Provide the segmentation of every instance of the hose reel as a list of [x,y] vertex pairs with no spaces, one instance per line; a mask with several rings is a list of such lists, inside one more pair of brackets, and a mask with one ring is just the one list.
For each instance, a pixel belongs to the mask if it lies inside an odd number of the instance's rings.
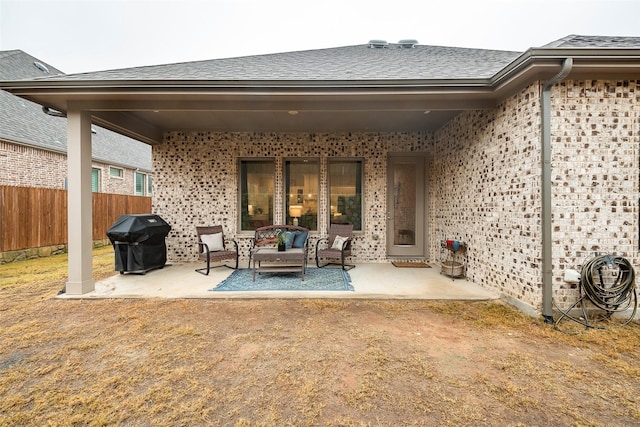
[[[582,267],[579,284],[580,298],[566,310],[561,310],[554,302],[554,306],[562,313],[554,323],[555,328],[563,332],[567,332],[559,328],[559,323],[565,318],[570,319],[585,326],[586,329],[598,327],[593,324],[594,320],[590,320],[585,305],[586,300],[604,312],[604,319],[608,319],[615,313],[631,310],[631,315],[622,325],[626,325],[632,321],[637,311],[637,295],[635,283],[635,272],[632,265],[626,258],[610,254],[596,255],[586,261]],[[583,316],[579,318],[569,314],[573,309],[579,305]]]

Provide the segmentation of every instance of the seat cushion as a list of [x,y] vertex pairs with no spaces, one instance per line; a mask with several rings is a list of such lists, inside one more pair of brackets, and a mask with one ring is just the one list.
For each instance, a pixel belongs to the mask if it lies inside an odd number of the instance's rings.
[[[208,247],[210,252],[214,252],[224,250],[224,244],[223,240],[222,233],[216,233],[212,234],[208,234],[200,236],[202,243],[205,243]],[[203,246],[203,253],[207,252],[206,251]]]

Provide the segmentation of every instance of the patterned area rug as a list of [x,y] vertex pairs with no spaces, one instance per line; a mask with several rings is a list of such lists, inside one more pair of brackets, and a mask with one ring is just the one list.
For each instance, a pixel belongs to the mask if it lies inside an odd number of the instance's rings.
[[253,283],[253,274],[252,269],[239,269],[234,271],[229,277],[213,288],[209,291],[353,291],[354,289],[351,283],[351,279],[348,273],[338,268],[307,268],[304,280],[302,282],[300,273],[288,273],[284,272],[280,273],[266,273],[256,274],[256,279]]

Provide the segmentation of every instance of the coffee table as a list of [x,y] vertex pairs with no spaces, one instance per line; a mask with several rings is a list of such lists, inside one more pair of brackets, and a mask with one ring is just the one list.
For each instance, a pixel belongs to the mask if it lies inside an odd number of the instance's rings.
[[[253,264],[253,281],[255,281],[256,273],[265,272],[301,272],[303,282],[306,268],[306,252],[304,248],[291,248],[284,251],[278,251],[277,248],[258,248],[253,250],[252,256]],[[261,266],[262,262],[269,263],[267,266]]]

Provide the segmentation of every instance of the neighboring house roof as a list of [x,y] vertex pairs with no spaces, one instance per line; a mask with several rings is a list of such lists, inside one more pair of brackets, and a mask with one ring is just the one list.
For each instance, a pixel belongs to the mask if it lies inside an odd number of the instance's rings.
[[[0,139],[47,150],[63,153],[67,151],[67,125],[65,119],[44,114],[42,106],[0,90]],[[95,132],[92,137],[92,157],[97,161],[130,168],[151,171],[151,146],[94,125]],[[60,70],[20,50],[0,51],[0,80],[11,80],[34,79],[65,76]]]
[[640,37],[603,36],[570,35],[545,45],[542,47],[557,48],[617,48],[640,47]]
[[352,46],[103,71],[51,77],[22,82],[3,82],[1,87],[24,98],[64,111],[70,101],[91,111],[95,123],[152,144],[160,144],[166,131],[270,132],[337,132],[368,131],[381,132],[434,131],[462,110],[491,108],[536,81],[546,81],[560,72],[566,64],[572,63],[567,79],[637,79],[640,75],[640,37],[585,36],[571,35],[544,46],[517,52],[421,45],[412,43],[371,43]]

